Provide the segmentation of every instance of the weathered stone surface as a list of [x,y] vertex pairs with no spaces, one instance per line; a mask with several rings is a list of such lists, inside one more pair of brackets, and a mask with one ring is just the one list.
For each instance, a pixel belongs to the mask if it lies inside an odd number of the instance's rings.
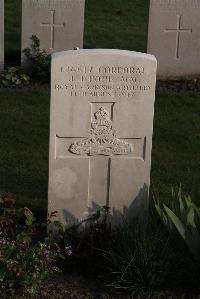
[[22,49],[29,47],[31,42],[30,37],[35,34],[40,40],[41,44],[41,49],[43,49],[50,53],[52,52],[65,50],[72,49],[75,47],[83,48],[84,15],[85,0],[22,0]]
[[59,219],[64,223],[71,224],[80,221],[105,206],[109,206],[114,224],[118,223],[124,218],[129,220],[140,212],[145,213],[148,207],[148,193],[150,181],[151,148],[152,140],[156,71],[156,59],[151,55],[127,51],[113,50],[79,50],[77,51],[68,51],[54,54],[52,60],[51,105],[50,128],[49,196],[49,212],[58,211]]
[[3,69],[4,63],[4,0],[0,0],[0,70]]
[[200,0],[151,0],[150,3],[149,29],[148,38],[148,53],[154,54],[156,56],[158,63],[158,69],[157,73],[158,77],[162,79],[180,76],[196,75],[200,73],[200,64],[198,63],[200,59],[200,40],[199,36],[200,28],[200,23],[199,19],[200,11]]

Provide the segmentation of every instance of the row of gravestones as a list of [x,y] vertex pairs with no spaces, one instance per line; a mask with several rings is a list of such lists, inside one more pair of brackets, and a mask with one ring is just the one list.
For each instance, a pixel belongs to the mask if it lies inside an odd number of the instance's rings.
[[[104,207],[109,207],[113,223],[119,223],[124,220],[129,221],[135,216],[144,215],[148,208],[148,200],[150,180],[151,155],[156,77],[156,59],[152,55],[120,50],[96,50],[72,50],[54,53],[52,57],[51,84],[50,144],[49,165],[49,181],[48,206],[49,212],[58,211],[58,220],[69,225],[79,222]],[[197,64],[191,64],[192,58],[189,45],[186,54],[182,49],[187,46],[188,35],[194,43],[197,36],[195,20],[200,3],[196,0],[152,0],[150,10],[149,49],[159,49],[157,56],[159,60],[160,75],[167,68],[168,74],[183,73],[187,70],[195,70]],[[56,39],[55,24],[60,25],[59,29],[67,30],[69,23],[65,23],[61,17],[64,9],[69,9],[64,0],[25,0],[27,23],[31,22],[31,28],[43,29],[50,26],[50,46],[48,41],[48,48],[55,49]],[[82,19],[80,29],[80,35],[82,38],[83,26],[83,16],[84,4],[80,1]],[[170,44],[172,33],[176,39],[176,44]],[[28,25],[26,39],[32,34],[38,32],[30,32]],[[75,20],[75,14],[70,9],[70,17]],[[167,24],[161,31],[160,24],[164,22]],[[191,28],[186,26],[189,21],[193,22]],[[75,5],[76,0],[70,0],[71,5]],[[40,39],[46,39],[47,31],[43,38],[38,34]],[[40,14],[40,23],[35,22]],[[47,22],[50,13],[51,23]],[[42,19],[44,9],[46,18]],[[71,47],[80,45],[71,43]],[[173,27],[175,18],[175,22],[178,27]],[[188,65],[186,69],[183,61]],[[164,53],[159,56],[160,50]],[[168,18],[172,24],[167,23]],[[62,45],[66,50],[68,46]],[[59,35],[63,42],[63,36]]]
[[[49,53],[76,48],[83,48],[84,15],[85,0],[22,0],[22,49],[30,47],[31,42],[30,37],[35,34],[40,40],[41,49],[45,50]],[[4,62],[4,0],[0,0],[0,64],[2,69]]]
[[[148,53],[154,54],[158,61],[158,77],[164,78],[199,74],[200,66],[198,62],[200,58],[200,24],[199,20],[200,6],[200,0],[150,0],[149,32],[148,37]],[[22,49],[30,46],[30,36],[35,35],[41,40],[41,48],[49,52],[67,50],[76,47],[82,48],[83,44],[84,18],[84,12],[85,0],[22,0]],[[0,0],[0,64],[3,65],[4,54],[3,37],[4,32],[3,23],[4,10],[3,12],[4,0]]]

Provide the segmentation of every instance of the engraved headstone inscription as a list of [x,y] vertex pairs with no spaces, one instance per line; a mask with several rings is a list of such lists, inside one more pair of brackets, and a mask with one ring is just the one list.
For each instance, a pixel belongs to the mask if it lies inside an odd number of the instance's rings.
[[58,220],[68,225],[76,223],[88,217],[103,207],[109,207],[113,223],[119,224],[124,218],[128,221],[141,212],[146,213],[148,209],[148,193],[150,180],[151,146],[152,140],[156,71],[156,58],[151,55],[121,50],[100,50],[87,50],[67,51],[53,54],[52,63],[50,130],[49,183],[48,212],[58,211]]
[[200,11],[200,0],[151,0],[150,3],[149,28],[148,37],[148,50],[147,52],[156,56],[158,63],[157,77],[165,79],[180,76],[196,75],[200,73],[200,65],[198,62],[200,59],[200,37],[199,39],[200,25],[199,17]]
[[22,0],[22,49],[29,47],[31,43],[30,36],[35,35],[40,39],[40,43],[41,49],[45,50],[49,53],[65,50],[72,49],[75,47],[83,47],[84,16],[85,0]]
[[4,66],[4,0],[0,0],[0,70],[2,70]]

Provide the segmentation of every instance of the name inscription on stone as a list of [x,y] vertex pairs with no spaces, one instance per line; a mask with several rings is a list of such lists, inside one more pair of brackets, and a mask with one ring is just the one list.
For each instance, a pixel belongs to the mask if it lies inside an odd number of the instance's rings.
[[89,66],[79,65],[75,67],[68,65],[66,66],[61,66],[59,72],[63,74],[63,78],[62,82],[56,82],[54,86],[55,91],[59,91],[63,90],[67,92],[67,96],[76,97],[86,97],[90,96],[95,97],[124,97],[129,98],[133,97],[137,93],[150,91],[151,87],[150,85],[145,85],[144,82],[145,68],[142,66],[132,66],[128,67],[124,66]]

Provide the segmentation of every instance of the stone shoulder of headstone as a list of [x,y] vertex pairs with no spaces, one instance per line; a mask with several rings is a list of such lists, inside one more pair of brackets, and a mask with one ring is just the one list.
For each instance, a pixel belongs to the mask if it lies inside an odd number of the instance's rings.
[[156,58],[151,55],[123,50],[103,49],[93,50],[74,50],[52,54],[51,80],[50,144],[49,165],[49,185],[48,208],[49,212],[58,211],[58,220],[68,225],[80,222],[98,211],[104,211],[103,207],[107,207],[110,211],[111,220],[113,224],[119,224],[124,220],[131,221],[133,217],[146,214],[148,209],[148,199],[150,179],[151,154],[156,76]]
[[105,55],[103,54],[107,55],[107,54],[123,56],[140,58],[146,60],[153,61],[154,64],[158,63],[154,55],[152,54],[145,53],[132,51],[128,50],[112,49],[106,49],[102,48],[98,49],[84,49],[76,48],[76,46],[73,50],[61,51],[54,53],[52,53],[52,60],[56,59],[55,58],[72,55],[73,56],[90,54],[88,55],[99,55],[97,54]]

